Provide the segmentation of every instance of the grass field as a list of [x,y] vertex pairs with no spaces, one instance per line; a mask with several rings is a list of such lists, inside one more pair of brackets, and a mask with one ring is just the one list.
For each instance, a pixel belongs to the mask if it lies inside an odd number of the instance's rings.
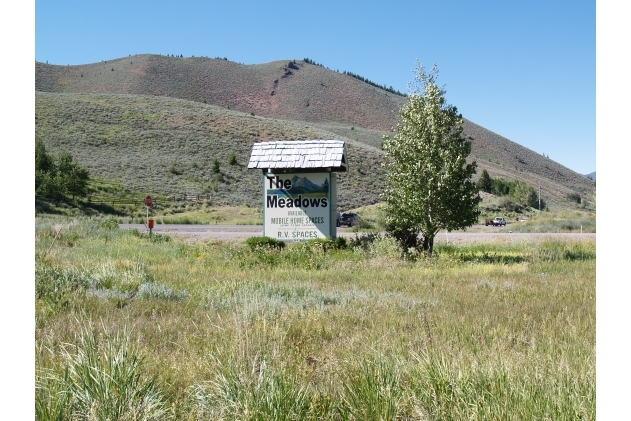
[[250,248],[243,242],[183,243],[165,236],[118,230],[114,220],[99,221],[73,218],[37,218],[35,239],[36,383],[36,419],[195,419],[256,420],[281,419],[330,420],[499,420],[595,420],[595,241],[479,244],[436,247],[436,257],[430,260],[417,255],[404,258],[390,239],[350,242],[347,248],[337,249],[325,242],[289,244],[284,249]]

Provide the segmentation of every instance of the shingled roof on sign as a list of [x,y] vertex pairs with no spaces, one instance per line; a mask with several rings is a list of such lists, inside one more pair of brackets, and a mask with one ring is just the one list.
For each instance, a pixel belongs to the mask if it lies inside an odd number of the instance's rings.
[[344,141],[338,140],[297,140],[295,141],[273,141],[254,144],[248,165],[249,169],[319,169],[324,169],[336,172],[346,172],[346,161],[344,151]]

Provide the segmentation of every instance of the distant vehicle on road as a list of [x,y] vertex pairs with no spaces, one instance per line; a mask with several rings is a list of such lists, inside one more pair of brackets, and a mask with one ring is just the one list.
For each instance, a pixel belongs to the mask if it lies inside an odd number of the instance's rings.
[[339,225],[337,226],[343,225],[347,225],[348,227],[352,227],[358,223],[359,221],[359,217],[360,216],[355,213],[343,213],[340,218],[339,221]]
[[492,225],[493,226],[505,226],[506,224],[506,220],[502,217],[497,217],[492,220],[486,220],[485,225],[486,226]]

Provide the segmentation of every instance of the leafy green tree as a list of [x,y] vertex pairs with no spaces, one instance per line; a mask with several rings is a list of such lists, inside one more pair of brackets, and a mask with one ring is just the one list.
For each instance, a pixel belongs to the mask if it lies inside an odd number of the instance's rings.
[[471,151],[471,143],[463,137],[463,119],[456,107],[445,103],[444,89],[436,85],[438,70],[435,64],[428,75],[418,61],[414,79],[407,101],[400,110],[401,120],[397,127],[395,137],[384,136],[383,148],[386,153],[387,182],[382,197],[385,202],[387,228],[399,241],[404,249],[417,246],[418,233],[422,234],[424,251],[431,255],[433,251],[433,241],[439,230],[445,229],[449,231],[466,228],[477,222],[479,214],[478,205],[481,200],[476,184],[471,180],[477,165],[475,161],[467,165],[466,159]]
[[515,202],[523,204],[527,204],[529,195],[532,193],[536,193],[533,187],[529,183],[518,181],[514,181],[514,187],[510,189],[510,196]]
[[229,165],[233,166],[237,164],[237,161],[236,156],[232,151],[229,155],[228,160]]
[[526,202],[527,206],[538,209],[538,196],[535,190],[533,188],[528,194]]
[[56,160],[54,156],[48,153],[42,141],[37,140],[35,147],[35,194],[36,198],[44,198],[61,199],[67,196],[71,196],[74,200],[77,197],[85,197],[87,194],[87,184],[89,180],[89,172],[74,161],[73,157],[67,152],[62,152]]
[[539,205],[539,195],[535,189],[531,187],[531,189],[528,194],[526,201],[527,206],[538,210],[540,205],[542,210],[546,208],[547,206],[546,202],[542,199]]
[[60,176],[61,174],[63,190],[62,194],[71,196],[73,200],[77,197],[83,197],[87,196],[87,184],[89,180],[89,174],[88,170],[82,167],[74,161],[73,157],[69,153],[64,151],[59,156],[57,166],[59,174]]
[[504,180],[500,178],[493,178],[492,181],[492,194],[499,196],[505,196],[510,194],[512,188],[514,188],[515,183]]
[[478,181],[478,189],[485,192],[490,193],[492,192],[493,185],[492,180],[486,169],[485,168],[482,172],[480,179]]
[[41,140],[36,140],[35,149],[35,192],[36,198],[54,197],[56,192],[60,190],[57,184],[57,169],[54,161],[54,157],[47,152],[45,146]]
[[40,140],[36,140],[35,149],[35,167],[36,171],[47,172],[51,172],[54,168],[54,157],[47,153],[44,143]]

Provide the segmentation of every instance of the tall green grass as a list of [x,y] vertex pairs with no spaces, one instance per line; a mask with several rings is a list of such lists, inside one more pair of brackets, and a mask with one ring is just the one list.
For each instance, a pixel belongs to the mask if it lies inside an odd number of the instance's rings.
[[37,218],[35,239],[36,401],[37,419],[71,419],[84,411],[95,419],[151,419],[200,419],[245,420],[280,419],[327,420],[595,419],[595,241],[540,240],[529,242],[437,245],[434,258],[403,254],[391,240],[374,235],[349,240],[345,246],[324,241],[288,244],[283,248],[249,247],[244,240],[189,242],[115,229],[115,224],[84,219]]
[[590,369],[583,376],[574,377],[567,371],[561,373],[548,361],[540,361],[533,367],[521,367],[513,362],[499,360],[489,364],[482,364],[475,362],[469,366],[464,366],[451,355],[425,353],[414,356],[415,364],[410,373],[411,389],[417,398],[428,411],[431,419],[442,420],[485,419],[543,419],[566,420],[588,420],[595,419],[595,372]]
[[269,420],[289,420],[302,419],[309,410],[310,402],[310,397],[305,386],[299,384],[290,374],[279,372],[274,372],[268,369],[264,360],[255,360],[253,365],[244,367],[233,363],[225,364],[215,359],[217,366],[217,373],[214,379],[202,384],[197,384],[192,387],[190,396],[196,419],[228,419]]
[[36,420],[163,420],[168,418],[169,412],[162,395],[156,386],[155,379],[146,378],[142,366],[143,360],[130,342],[129,332],[124,329],[114,334],[106,334],[104,339],[99,338],[98,333],[89,326],[81,328],[75,343],[61,344],[60,354],[63,361],[61,370],[57,371],[40,369],[36,378]]

